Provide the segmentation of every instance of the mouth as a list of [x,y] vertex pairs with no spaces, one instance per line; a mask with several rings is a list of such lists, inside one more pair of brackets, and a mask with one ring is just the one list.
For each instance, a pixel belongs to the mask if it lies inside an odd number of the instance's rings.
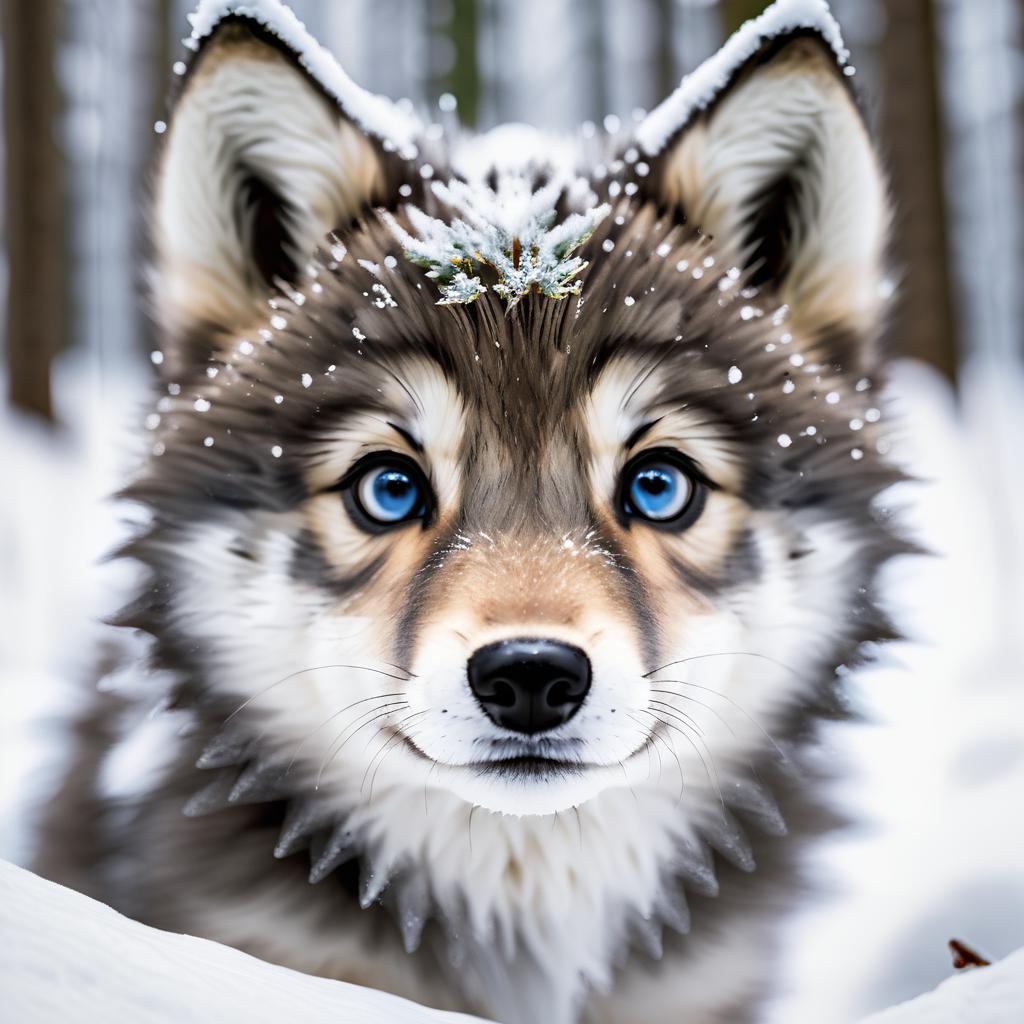
[[[436,766],[445,769],[437,775],[437,785],[469,803],[497,813],[524,817],[555,814],[581,805],[616,783],[620,775],[612,767],[585,759],[579,743],[571,741],[535,742],[532,749],[523,744],[505,741],[481,742],[485,749],[479,751],[476,758],[455,764],[435,760],[405,738],[406,747],[426,765],[429,780]],[[615,765],[622,771],[623,762],[616,761]]]
[[[471,771],[476,777],[494,779],[508,782],[519,781],[542,782],[580,777],[594,766],[578,759],[554,756],[550,753],[525,752],[519,753],[498,755],[471,762],[449,766]],[[433,763],[432,759],[425,754],[407,737],[403,737],[405,747],[420,760]]]
[[578,761],[570,761],[535,755],[520,755],[512,757],[482,761],[470,766],[481,776],[497,778],[507,781],[544,781],[556,778],[563,779],[583,775],[588,766]]

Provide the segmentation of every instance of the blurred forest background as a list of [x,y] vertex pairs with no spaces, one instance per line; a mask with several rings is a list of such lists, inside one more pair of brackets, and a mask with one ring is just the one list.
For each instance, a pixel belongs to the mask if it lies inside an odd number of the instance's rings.
[[[186,27],[191,0],[2,0],[3,184],[3,373],[10,404],[58,422],[51,386],[53,361],[69,350],[82,350],[98,372],[118,362],[143,360],[153,344],[143,302],[147,244],[143,215],[151,160]],[[960,365],[980,350],[1002,361],[1024,354],[1024,223],[1024,42],[1024,0],[833,0],[832,7],[844,30],[870,121],[882,145],[898,205],[893,258],[900,289],[890,328],[895,350],[928,361],[955,381]],[[456,96],[462,121],[483,129],[510,119],[561,130],[613,114],[625,119],[656,104],[737,26],[765,6],[758,0],[341,0],[294,0],[291,6],[361,85],[431,110],[446,91]]]

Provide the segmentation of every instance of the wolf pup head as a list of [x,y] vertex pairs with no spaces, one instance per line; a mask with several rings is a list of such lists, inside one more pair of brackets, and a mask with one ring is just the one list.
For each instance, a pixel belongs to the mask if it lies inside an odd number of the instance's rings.
[[[153,578],[127,620],[155,636],[155,662],[176,674],[179,699],[205,722],[212,745],[200,766],[242,765],[209,789],[228,801],[275,798],[289,805],[280,856],[313,834],[315,880],[354,857],[364,859],[364,903],[374,902],[389,877],[420,876],[429,902],[521,937],[578,895],[615,898],[644,915],[685,855],[710,844],[743,869],[754,866],[750,844],[727,806],[772,833],[785,827],[751,767],[775,762],[864,642],[886,634],[869,594],[879,564],[898,546],[873,500],[895,476],[884,464],[877,393],[887,207],[883,179],[844,71],[845,56],[830,20],[786,20],[786,11],[824,5],[785,4],[749,26],[630,134],[551,141],[506,128],[480,139],[419,124],[401,109],[361,92],[311,44],[296,44],[291,25],[231,14],[206,19],[167,133],[156,187],[154,304],[163,333],[160,394],[151,457],[129,494],[152,509],[151,526],[131,547]],[[605,920],[601,954],[576,972],[593,980],[606,968],[619,931]],[[595,854],[585,869],[574,862],[578,828]],[[491,881],[470,897],[468,877],[483,871]]]

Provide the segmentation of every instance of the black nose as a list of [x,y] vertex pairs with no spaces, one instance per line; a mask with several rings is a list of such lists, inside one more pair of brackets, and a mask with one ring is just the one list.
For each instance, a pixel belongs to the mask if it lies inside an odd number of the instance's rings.
[[569,720],[581,706],[590,687],[591,672],[589,660],[583,651],[575,647],[548,639],[511,639],[488,645],[476,651],[468,662],[468,676],[470,687],[487,715],[498,725],[520,733],[533,734],[550,730]]

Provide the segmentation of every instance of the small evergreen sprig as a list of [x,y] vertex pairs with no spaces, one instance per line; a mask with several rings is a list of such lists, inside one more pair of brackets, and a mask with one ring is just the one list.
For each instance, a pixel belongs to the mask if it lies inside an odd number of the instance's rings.
[[427,275],[437,283],[441,293],[440,305],[471,303],[488,290],[481,277],[489,267],[498,280],[489,287],[512,307],[531,290],[555,299],[579,294],[582,284],[575,278],[589,264],[580,257],[572,255],[591,235],[597,225],[611,210],[606,203],[582,213],[573,213],[556,226],[556,206],[562,187],[553,183],[534,191],[519,177],[500,178],[497,188],[454,180],[433,185],[434,194],[458,215],[449,223],[430,216],[414,205],[406,208],[415,236],[389,218],[390,226],[403,246],[406,258],[427,270]]

